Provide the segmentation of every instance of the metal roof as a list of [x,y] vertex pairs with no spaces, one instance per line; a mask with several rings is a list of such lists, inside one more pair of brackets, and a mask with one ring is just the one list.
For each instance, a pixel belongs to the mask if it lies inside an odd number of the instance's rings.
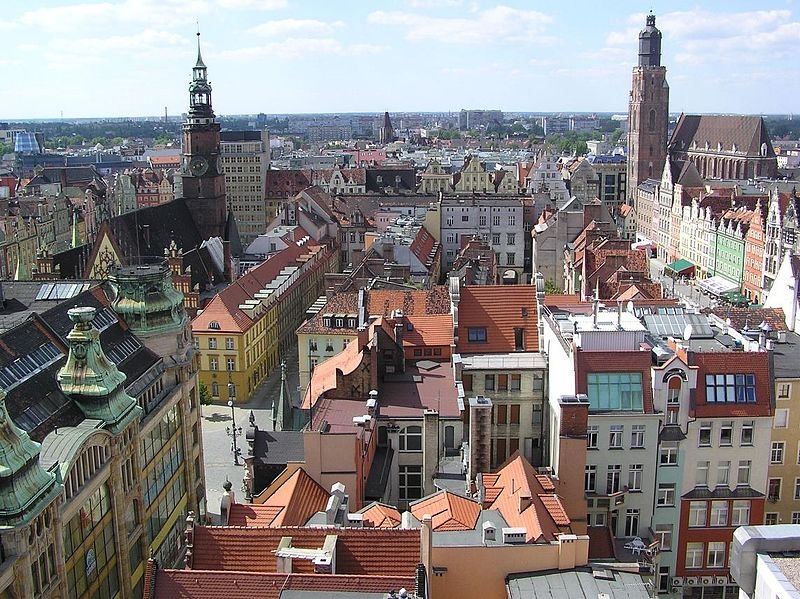
[[714,338],[714,333],[706,315],[700,314],[682,313],[684,314],[663,314],[647,314],[643,316],[644,323],[650,333],[658,337],[672,337],[683,338],[687,331],[687,327],[691,326],[690,335],[691,338]]

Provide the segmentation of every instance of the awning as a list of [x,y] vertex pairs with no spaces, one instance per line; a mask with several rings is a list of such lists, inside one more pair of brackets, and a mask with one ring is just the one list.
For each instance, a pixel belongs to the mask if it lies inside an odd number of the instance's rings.
[[736,307],[743,306],[745,307],[749,305],[749,299],[738,291],[729,291],[721,294],[721,299]]
[[696,284],[700,289],[715,296],[719,296],[723,293],[731,291],[738,290],[739,285],[728,280],[718,276],[708,278],[698,281]]
[[678,275],[686,274],[688,276],[694,273],[695,265],[687,260],[683,259],[680,259],[670,264],[666,265],[665,270],[669,270]]

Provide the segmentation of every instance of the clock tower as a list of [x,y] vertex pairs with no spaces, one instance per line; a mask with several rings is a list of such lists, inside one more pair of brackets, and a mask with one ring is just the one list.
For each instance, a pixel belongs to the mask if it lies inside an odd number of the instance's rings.
[[212,88],[207,78],[207,69],[201,57],[199,35],[198,31],[198,52],[189,89],[190,101],[188,117],[183,126],[183,154],[182,169],[183,195],[199,231],[204,239],[224,236],[227,216],[225,181],[220,153],[220,126],[216,119],[212,108],[211,95]]

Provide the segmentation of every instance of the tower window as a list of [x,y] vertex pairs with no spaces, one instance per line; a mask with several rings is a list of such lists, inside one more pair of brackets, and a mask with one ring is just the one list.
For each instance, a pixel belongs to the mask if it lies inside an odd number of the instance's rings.
[[656,111],[652,108],[649,113],[649,119],[648,126],[650,131],[654,131],[655,130],[656,118]]

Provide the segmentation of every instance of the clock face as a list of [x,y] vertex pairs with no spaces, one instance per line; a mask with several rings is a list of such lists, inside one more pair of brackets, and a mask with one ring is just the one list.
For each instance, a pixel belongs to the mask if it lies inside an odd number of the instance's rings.
[[190,162],[190,170],[193,176],[201,176],[207,172],[208,168],[208,163],[206,159],[201,157],[193,157]]
[[218,174],[222,174],[224,173],[223,166],[223,161],[221,156],[217,157],[216,165],[216,169]]

